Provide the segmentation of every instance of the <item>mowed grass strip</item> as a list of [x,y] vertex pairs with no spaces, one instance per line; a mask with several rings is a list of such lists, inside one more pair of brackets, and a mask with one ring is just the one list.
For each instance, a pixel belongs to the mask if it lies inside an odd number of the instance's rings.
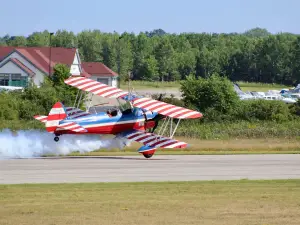
[[[194,139],[182,137],[176,137],[176,139],[183,141],[190,144],[189,148],[181,149],[158,149],[155,154],[162,155],[209,155],[248,154],[300,154],[300,140],[296,139],[283,139],[279,138],[267,139],[240,139],[218,140],[204,140]],[[91,152],[84,153],[76,152],[71,153],[70,155],[75,156],[96,156],[119,155],[136,155],[138,149],[143,145],[136,142],[131,142],[130,146],[126,147],[122,150],[116,149],[106,150],[108,149],[102,149]]]
[[10,225],[15,224],[31,225],[50,224],[62,225],[69,224],[118,224],[122,225],[141,224],[147,225],[152,224],[172,225],[183,224],[228,224],[232,225],[239,224],[255,225],[262,224],[283,225],[281,224],[300,225],[300,180],[255,181],[241,180],[239,181],[183,182],[132,183],[51,184],[5,185],[0,185],[0,224]]

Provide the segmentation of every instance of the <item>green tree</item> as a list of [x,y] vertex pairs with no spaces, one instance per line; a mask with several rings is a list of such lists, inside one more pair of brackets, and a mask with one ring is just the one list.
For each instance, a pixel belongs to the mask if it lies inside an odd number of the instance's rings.
[[184,102],[188,105],[192,106],[201,111],[205,113],[213,110],[220,114],[229,114],[233,112],[235,107],[237,107],[239,102],[239,98],[236,93],[231,82],[225,77],[221,77],[216,74],[214,74],[207,78],[207,79],[200,77],[197,80],[194,76],[189,76],[187,80],[182,82],[181,89]]

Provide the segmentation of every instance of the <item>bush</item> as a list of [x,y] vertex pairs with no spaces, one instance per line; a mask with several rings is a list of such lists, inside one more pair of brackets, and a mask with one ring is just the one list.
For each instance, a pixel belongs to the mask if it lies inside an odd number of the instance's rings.
[[214,73],[211,77],[205,79],[201,77],[197,79],[193,77],[188,77],[187,80],[181,83],[181,88],[183,99],[187,106],[194,106],[198,110],[206,114],[207,111],[212,113],[212,110],[216,111],[222,114],[229,114],[237,107],[239,102],[239,98],[235,91],[231,82],[225,77],[221,77]]
[[239,107],[237,109],[234,116],[237,119],[251,121],[256,121],[260,120],[269,121],[273,121],[282,122],[290,120],[294,117],[293,116],[287,104],[281,101],[277,101],[257,100],[248,100],[246,101],[240,101]]
[[0,120],[17,120],[19,117],[18,108],[19,110],[19,103],[18,99],[15,98],[15,96],[9,93],[2,92],[0,95]]

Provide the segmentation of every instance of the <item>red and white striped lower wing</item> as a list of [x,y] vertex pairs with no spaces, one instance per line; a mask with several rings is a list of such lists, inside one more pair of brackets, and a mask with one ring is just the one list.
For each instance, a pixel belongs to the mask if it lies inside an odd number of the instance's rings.
[[136,132],[131,133],[124,136],[126,138],[130,140],[142,143],[144,145],[146,145],[157,148],[183,148],[187,147],[187,143],[177,140],[162,136],[157,135],[152,133],[148,133],[136,131]]
[[68,123],[61,124],[58,126],[57,127],[56,131],[61,130],[68,130],[74,132],[80,133],[84,133],[88,131],[87,130],[76,123],[74,122],[66,122]]
[[64,82],[69,85],[77,88],[84,91],[90,92],[94,94],[102,97],[111,98],[120,98],[127,95],[129,93],[127,92],[122,90],[114,87],[112,87],[97,81],[83,77],[71,77],[67,79]]
[[188,109],[181,107],[176,106],[171,104],[147,98],[137,98],[133,100],[133,106],[136,107],[148,110],[173,118],[184,119],[199,118],[203,116],[202,113]]

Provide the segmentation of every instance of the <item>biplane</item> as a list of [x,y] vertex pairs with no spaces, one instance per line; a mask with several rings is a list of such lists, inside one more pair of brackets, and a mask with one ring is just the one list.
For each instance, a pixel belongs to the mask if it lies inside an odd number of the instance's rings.
[[[67,107],[61,102],[55,103],[47,116],[36,115],[34,118],[44,123],[47,131],[55,135],[54,141],[58,142],[61,135],[68,134],[97,134],[101,135],[110,134],[115,135],[116,138],[123,138],[126,140],[134,141],[144,144],[138,151],[146,158],[151,158],[158,148],[183,148],[187,147],[187,143],[173,139],[175,133],[181,120],[184,119],[192,119],[199,118],[203,116],[200,112],[177,106],[157,100],[133,94],[128,90],[128,92],[99,82],[85,77],[72,76],[65,80],[65,84],[69,85],[78,89],[75,104],[71,107]],[[105,112],[99,112],[91,113],[88,106],[86,111],[79,109],[79,103],[84,95],[89,95],[87,94],[100,96],[106,98],[114,98],[119,102],[119,107],[113,107]],[[158,134],[154,133],[161,119],[164,123],[160,126]],[[169,130],[169,135],[164,135],[167,129]]]

